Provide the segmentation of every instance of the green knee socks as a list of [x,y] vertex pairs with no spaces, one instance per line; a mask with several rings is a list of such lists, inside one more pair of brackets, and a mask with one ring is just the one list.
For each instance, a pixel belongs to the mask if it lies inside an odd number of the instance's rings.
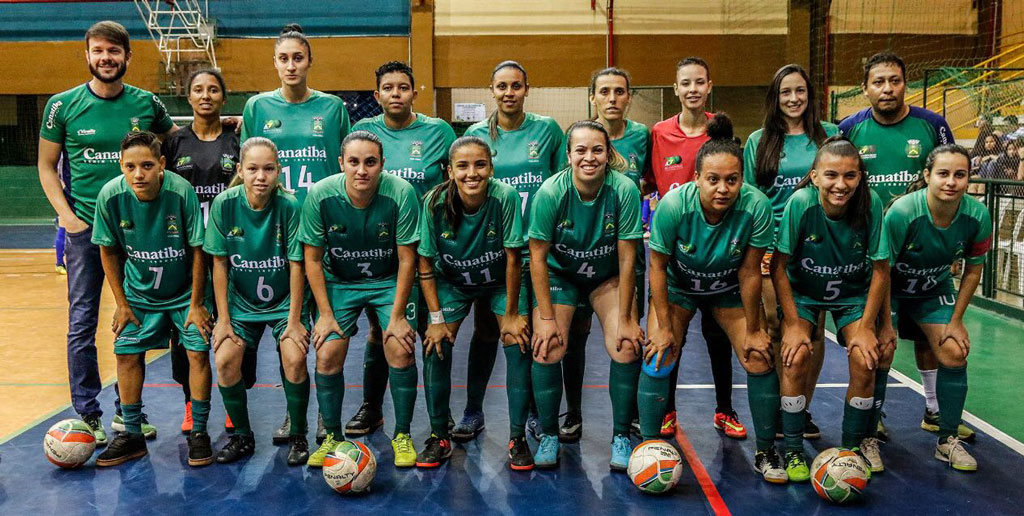
[[562,388],[562,372],[560,363],[546,364],[534,362],[532,366],[532,384],[540,422],[543,433],[547,435],[557,435],[558,429],[558,416],[561,402]]
[[397,368],[389,367],[389,378],[395,414],[395,434],[402,433],[409,433],[415,405],[418,373],[415,363],[405,368]]
[[949,368],[940,365],[936,377],[936,391],[940,416],[940,426],[939,435],[941,441],[949,436],[957,436],[958,428],[962,415],[968,389],[966,367]]
[[218,386],[226,411],[234,426],[234,433],[238,435],[251,435],[252,433],[247,407],[247,395],[243,380],[231,386]]
[[629,436],[635,405],[637,401],[638,383],[641,365],[640,360],[629,363],[619,363],[611,360],[609,375],[609,392],[612,406],[613,422],[613,435],[620,436]]
[[532,392],[531,385],[531,369],[533,361],[530,352],[522,352],[518,345],[503,347],[506,360],[506,377],[510,432],[510,438],[525,437],[525,426],[528,415]]
[[639,376],[637,395],[637,405],[639,416],[642,436],[645,440],[659,438],[661,427],[666,411],[671,391],[674,391],[671,377],[659,378],[652,377],[642,371]]
[[326,375],[319,372],[315,373],[317,391],[316,396],[326,432],[341,439],[341,412],[345,388],[343,371],[332,375]]
[[290,422],[290,427],[289,434],[305,436],[307,429],[307,416],[310,393],[310,380],[308,374],[303,381],[298,383],[292,383],[283,377],[283,383]]
[[780,405],[780,381],[776,370],[772,369],[767,372],[758,374],[747,373],[748,398],[755,434],[757,450],[764,451],[773,447],[776,423],[776,419]]
[[445,340],[441,345],[443,360],[436,352],[428,355],[424,352],[423,360],[424,370],[424,383],[426,403],[432,432],[443,439],[449,439],[448,423],[450,416],[451,375],[453,345]]

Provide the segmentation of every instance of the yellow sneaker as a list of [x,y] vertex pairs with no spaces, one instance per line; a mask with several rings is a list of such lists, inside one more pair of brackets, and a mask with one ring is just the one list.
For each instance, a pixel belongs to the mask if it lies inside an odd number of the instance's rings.
[[329,453],[340,443],[334,439],[333,433],[328,433],[319,448],[314,453],[310,454],[307,460],[307,466],[312,467],[322,467],[326,456]]
[[407,433],[398,433],[391,442],[394,453],[394,463],[396,467],[412,467],[416,465],[417,453],[410,435]]

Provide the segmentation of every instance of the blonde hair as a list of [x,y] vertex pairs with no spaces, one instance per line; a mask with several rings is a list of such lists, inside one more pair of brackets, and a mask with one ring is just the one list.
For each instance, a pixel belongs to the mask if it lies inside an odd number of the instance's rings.
[[[247,139],[240,147],[239,156],[238,169],[227,187],[229,188],[244,184],[244,180],[241,173],[242,165],[248,152],[256,147],[263,147],[272,150],[278,170],[281,168],[277,160],[278,150],[273,141],[265,137],[255,136]],[[278,180],[277,188],[282,191],[288,191]]]

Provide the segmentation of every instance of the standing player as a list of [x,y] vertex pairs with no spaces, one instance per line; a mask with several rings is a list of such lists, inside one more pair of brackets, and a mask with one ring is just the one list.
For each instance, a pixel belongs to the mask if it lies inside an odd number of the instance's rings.
[[[699,57],[686,57],[677,64],[674,90],[682,105],[681,113],[654,125],[651,131],[651,148],[648,167],[644,177],[644,193],[656,192],[662,198],[671,190],[694,179],[696,156],[702,145],[710,139],[706,132],[707,124],[713,115],[705,111],[712,85],[708,63]],[[713,317],[701,317],[702,334],[708,349],[716,395],[716,406],[713,425],[731,438],[744,439],[747,432],[732,408],[732,350],[725,343],[729,338]],[[669,408],[662,427],[661,436],[674,437],[676,428],[675,389],[671,389],[669,395]],[[678,362],[671,373],[672,385],[676,385]]]
[[[493,156],[494,178],[514,187],[520,196],[525,232],[534,195],[544,180],[559,170],[563,158],[564,134],[553,118],[525,111],[525,102],[530,90],[526,70],[516,61],[502,61],[492,71],[490,91],[496,103],[496,110],[484,121],[476,123],[466,131],[466,135],[479,137],[489,145]],[[467,390],[467,402],[463,417],[451,432],[454,438],[465,440],[472,439],[484,429],[483,401],[496,356],[500,332],[495,320],[487,314],[487,306],[478,303],[473,322],[474,331],[470,344]],[[529,274],[529,254],[524,257],[524,276]]]
[[[991,246],[992,224],[987,207],[966,194],[969,177],[969,153],[958,145],[942,145],[929,152],[922,175],[910,188],[911,192],[893,203],[885,216],[884,223],[888,235],[892,265],[892,305],[902,336],[911,335],[914,341],[926,341],[939,361],[936,383],[937,400],[944,417],[939,420],[940,428],[934,456],[959,471],[976,471],[978,462],[968,453],[958,435],[958,426],[967,394],[967,358],[972,344],[963,322],[963,316],[980,281],[986,253]],[[950,270],[952,262],[961,259],[966,261],[958,292],[954,288]]]
[[775,419],[779,403],[779,377],[774,367],[770,340],[760,326],[760,263],[773,235],[773,221],[770,201],[753,186],[744,183],[741,149],[733,137],[731,120],[720,112],[709,123],[707,132],[711,139],[702,146],[695,159],[696,179],[670,191],[660,202],[651,226],[651,277],[652,309],[648,319],[650,344],[647,348],[638,387],[637,402],[641,418],[641,432],[645,439],[657,438],[664,415],[668,394],[674,387],[668,378],[679,355],[688,326],[699,306],[713,316],[727,333],[732,346],[747,372],[748,395],[757,441],[754,468],[770,483],[786,483],[787,476],[774,446]]
[[[264,137],[252,137],[242,146],[240,164],[232,187],[216,197],[212,205],[204,243],[204,250],[213,256],[213,280],[218,316],[211,340],[218,372],[218,385],[228,414],[235,423],[235,430],[227,444],[217,455],[217,462],[230,463],[252,454],[255,445],[247,408],[246,385],[242,383],[244,357],[249,349],[254,353],[266,327],[270,327],[277,342],[283,367],[288,411],[293,420],[305,420],[308,402],[308,374],[306,368],[306,356],[308,348],[308,314],[303,311],[305,281],[302,265],[302,247],[297,237],[300,207],[293,195],[284,191],[279,182],[280,169],[276,146]],[[308,458],[308,446],[305,434],[291,435],[287,463],[294,466],[304,464]]]
[[[875,369],[890,367],[895,346],[889,311],[884,309],[889,271],[889,254],[882,227],[882,204],[877,194],[868,188],[866,171],[857,149],[847,140],[834,137],[825,142],[817,153],[810,172],[797,186],[785,209],[778,234],[771,272],[782,317],[782,345],[779,358],[782,362],[781,394],[782,424],[785,440],[785,460],[788,477],[793,481],[807,481],[810,474],[803,450],[806,402],[805,390],[810,369],[811,339],[823,311],[831,312],[835,325],[844,337],[848,353],[850,379],[844,408],[842,447],[857,450],[873,431],[870,425],[874,407]],[[876,320],[881,315],[881,331],[876,335]]]
[[[749,136],[744,151],[744,181],[759,188],[771,200],[776,229],[781,221],[785,206],[797,185],[810,169],[818,149],[826,138],[838,134],[838,128],[833,124],[821,121],[814,88],[806,72],[800,65],[788,64],[776,72],[767,92],[763,127]],[[769,267],[772,251],[769,247],[761,266],[764,310],[768,333],[776,347],[780,341],[780,327],[777,312],[777,304]],[[823,362],[824,352],[824,323],[821,319],[817,325],[818,331],[814,334],[808,383],[804,393],[809,408]],[[820,438],[820,431],[807,410],[804,433],[806,439]]]
[[357,317],[364,310],[375,311],[384,330],[382,342],[389,367],[389,378],[395,411],[395,433],[392,442],[397,467],[410,467],[416,464],[416,454],[410,433],[418,380],[415,358],[415,333],[407,319],[415,321],[414,283],[418,234],[419,203],[413,188],[407,181],[391,174],[383,174],[383,149],[380,139],[367,131],[356,131],[347,136],[342,145],[341,165],[344,172],[315,185],[303,207],[299,238],[303,242],[307,277],[319,312],[310,337],[316,351],[316,393],[326,432],[322,446],[308,458],[307,465],[319,467],[341,437],[340,415],[345,388],[343,370],[350,337],[355,334]]
[[[102,387],[98,367],[95,342],[98,313],[104,275],[98,247],[91,242],[97,194],[106,182],[119,175],[120,143],[126,132],[148,130],[165,137],[176,129],[158,96],[122,82],[132,56],[128,32],[122,25],[112,21],[102,21],[91,26],[85,34],[86,59],[92,78],[89,82],[53,96],[44,109],[38,151],[39,178],[46,197],[58,215],[60,226],[66,230],[65,255],[68,273],[69,328],[67,337],[68,361],[72,403],[75,410],[92,429],[100,446],[108,441],[101,418],[102,411],[96,398]],[[142,416],[146,437],[156,437],[156,430]]]
[[[341,98],[309,88],[307,81],[307,75],[313,63],[310,43],[297,23],[285,26],[275,44],[274,64],[281,81],[281,88],[251,97],[244,106],[241,136],[242,141],[254,136],[263,136],[273,141],[279,150],[282,182],[286,189],[293,191],[300,204],[314,183],[339,172],[338,162],[341,141],[349,131],[349,117]],[[274,444],[287,443],[290,435],[306,434],[306,421],[292,421],[287,416],[285,422],[273,435]],[[323,432],[318,424],[317,439],[322,440]],[[303,384],[300,388],[308,391],[308,384]]]
[[530,398],[530,374],[529,333],[526,288],[522,280],[521,249],[523,245],[520,199],[514,188],[494,179],[490,150],[482,139],[465,135],[452,145],[449,155],[449,179],[428,193],[422,211],[419,250],[420,279],[431,320],[424,336],[424,383],[432,433],[416,462],[419,467],[435,467],[452,454],[449,433],[452,347],[462,323],[474,303],[483,304],[495,316],[501,332],[507,366],[506,379],[510,419],[509,464],[513,470],[533,469],[533,459],[524,433]]
[[[905,191],[908,185],[919,177],[929,152],[938,145],[954,143],[952,131],[943,117],[929,110],[905,104],[906,82],[906,68],[901,58],[891,52],[881,52],[870,57],[864,66],[863,92],[872,105],[841,121],[839,128],[859,150],[869,173],[871,187],[880,196],[884,207]],[[915,341],[915,356],[925,391],[926,409],[921,425],[924,430],[938,431],[939,416],[935,385],[938,362],[927,341]],[[875,425],[881,427],[880,416],[886,381],[876,382],[881,390],[878,394],[882,399],[876,399]],[[973,440],[975,432],[963,425],[959,430],[961,439]],[[871,440],[864,451],[870,459],[878,448],[878,440]],[[887,378],[888,370],[878,370],[877,377],[881,379]],[[878,434],[884,436],[884,430]]]
[[[193,122],[172,135],[163,142],[162,151],[168,167],[191,183],[197,195],[203,215],[204,228],[208,220],[211,203],[216,195],[225,190],[235,172],[239,149],[239,140],[234,131],[223,127],[220,117],[227,93],[223,77],[218,71],[211,69],[201,69],[192,73],[188,81],[188,101],[193,110]],[[189,368],[187,354],[174,335],[171,344],[172,378],[182,386],[185,398],[185,412],[180,431],[186,434],[191,433],[192,423],[188,372]],[[225,423],[225,428],[231,428],[230,417]],[[255,361],[249,359],[248,364],[254,369]],[[254,370],[245,376],[254,379]]]
[[[455,133],[445,121],[412,111],[417,94],[412,69],[405,63],[390,61],[380,66],[375,72],[377,88],[373,95],[383,111],[381,115],[361,120],[354,125],[353,130],[366,130],[378,136],[384,145],[384,171],[401,177],[413,185],[419,199],[423,198],[426,192],[443,181],[450,146],[455,139]],[[381,329],[374,312],[370,311],[367,315],[371,325],[364,354],[363,403],[358,411],[345,426],[345,435],[358,436],[373,432],[383,424],[382,406],[387,384],[387,363],[381,343]],[[419,308],[424,308],[421,301]]]
[[545,181],[532,208],[529,233],[532,260],[531,277],[535,294],[532,380],[542,431],[534,461],[537,467],[556,467],[559,460],[558,415],[562,390],[562,370],[560,364],[567,348],[569,327],[578,303],[589,302],[601,325],[606,349],[610,357],[609,388],[612,403],[613,427],[610,468],[625,471],[631,450],[629,434],[635,406],[643,333],[635,316],[635,278],[634,263],[638,242],[643,236],[640,214],[640,195],[632,181],[618,171],[626,168],[625,160],[611,146],[610,138],[602,125],[592,121],[580,121],[569,127],[567,150],[570,167]]
[[100,248],[102,264],[116,304],[112,325],[125,428],[96,460],[97,466],[113,466],[148,454],[142,431],[141,395],[144,378],[143,358],[147,350],[167,348],[172,328],[176,330],[188,354],[192,397],[193,428],[188,440],[188,463],[192,466],[209,465],[214,459],[206,424],[209,412],[211,375],[207,341],[213,321],[204,303],[205,262],[202,250],[203,228],[198,200],[190,184],[175,173],[164,170],[165,161],[160,152],[160,141],[152,132],[131,132],[122,140],[120,161],[123,176],[109,181],[98,194],[92,242]]

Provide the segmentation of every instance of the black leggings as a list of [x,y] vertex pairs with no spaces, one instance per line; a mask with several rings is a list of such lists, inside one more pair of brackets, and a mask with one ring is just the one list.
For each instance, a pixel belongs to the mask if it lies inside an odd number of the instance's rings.
[[[728,413],[732,411],[732,347],[727,335],[717,322],[712,316],[710,310],[701,309],[701,331],[707,346],[715,388],[716,400],[716,412],[723,412]],[[668,410],[675,410],[676,404],[675,400],[678,381],[679,360],[677,360],[671,375],[673,387],[670,391]]]

